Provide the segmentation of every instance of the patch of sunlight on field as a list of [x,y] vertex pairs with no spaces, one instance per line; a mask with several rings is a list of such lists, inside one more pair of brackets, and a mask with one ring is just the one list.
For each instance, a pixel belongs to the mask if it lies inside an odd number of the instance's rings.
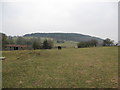
[[75,47],[78,43],[79,42],[70,41],[66,41],[63,43],[55,43],[54,46],[61,46],[69,48],[71,47]]

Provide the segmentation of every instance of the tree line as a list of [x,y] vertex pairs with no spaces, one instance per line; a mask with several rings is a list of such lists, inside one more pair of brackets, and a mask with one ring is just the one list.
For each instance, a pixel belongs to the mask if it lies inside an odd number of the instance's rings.
[[[77,46],[78,46],[78,48],[90,47],[94,47],[98,46],[98,41],[96,40],[88,40],[90,41],[85,41],[79,42]],[[102,46],[113,46],[114,45],[114,41],[108,38],[107,37],[104,41],[103,39],[103,43]]]
[[96,41],[98,40],[91,40],[87,41],[83,41],[78,43],[78,48],[91,47],[95,46],[96,47],[98,42]]
[[[42,38],[36,37],[22,37],[18,36],[14,37],[5,35],[7,34],[0,33],[1,35],[0,36],[2,36],[2,46],[9,44],[22,45],[28,45],[29,46],[33,49],[49,49],[53,48],[54,44],[53,40],[48,39],[42,40],[40,39]],[[98,46],[98,41],[94,39],[87,41],[82,41],[77,44],[78,48],[90,47],[94,47]],[[101,46],[110,46],[114,45],[114,41],[108,38],[104,40],[103,41],[103,45]],[[64,41],[60,40],[62,41],[58,40],[57,43],[64,43]]]
[[8,35],[2,33],[1,37],[2,35],[2,46],[10,44],[21,45],[27,45],[31,47],[33,49],[49,49],[53,48],[54,45],[53,40],[48,39],[42,40],[39,38],[34,38],[36,37],[30,38],[26,38],[18,36],[14,37],[10,36],[6,36]]

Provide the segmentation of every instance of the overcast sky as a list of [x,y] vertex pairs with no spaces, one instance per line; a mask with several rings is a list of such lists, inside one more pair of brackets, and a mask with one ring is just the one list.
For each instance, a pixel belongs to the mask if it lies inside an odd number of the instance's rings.
[[56,32],[75,33],[79,33],[88,35],[95,36],[105,39],[106,38],[110,38],[116,41],[118,40],[118,0],[103,0],[105,1],[99,0],[94,0],[90,2],[90,0],[89,1],[88,3],[88,0],[38,0],[40,1],[34,0],[30,0],[25,2],[22,0],[21,1],[19,0],[14,1],[14,0],[8,2],[8,0],[4,0],[4,1],[0,3],[0,25],[2,25],[2,27],[0,27],[0,31],[5,33],[8,35],[23,35],[28,33],[32,33],[41,32],[39,33]]

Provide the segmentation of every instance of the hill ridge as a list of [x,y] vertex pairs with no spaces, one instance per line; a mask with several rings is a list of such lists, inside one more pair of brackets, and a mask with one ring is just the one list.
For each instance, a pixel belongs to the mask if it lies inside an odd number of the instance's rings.
[[82,41],[88,41],[94,39],[98,41],[100,43],[102,43],[103,39],[101,39],[101,38],[88,35],[81,34],[77,33],[33,33],[29,34],[26,34],[22,36],[25,37],[39,37],[52,38],[56,40],[60,40],[73,41],[79,42]]

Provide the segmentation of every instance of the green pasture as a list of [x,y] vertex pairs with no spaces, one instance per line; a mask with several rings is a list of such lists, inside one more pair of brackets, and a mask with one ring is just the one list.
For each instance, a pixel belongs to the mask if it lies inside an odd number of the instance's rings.
[[7,59],[2,61],[2,80],[3,88],[116,88],[118,85],[118,47],[94,47],[92,48],[64,48],[61,50],[54,49],[48,50],[29,50],[9,51],[3,51],[2,53],[5,58]]

